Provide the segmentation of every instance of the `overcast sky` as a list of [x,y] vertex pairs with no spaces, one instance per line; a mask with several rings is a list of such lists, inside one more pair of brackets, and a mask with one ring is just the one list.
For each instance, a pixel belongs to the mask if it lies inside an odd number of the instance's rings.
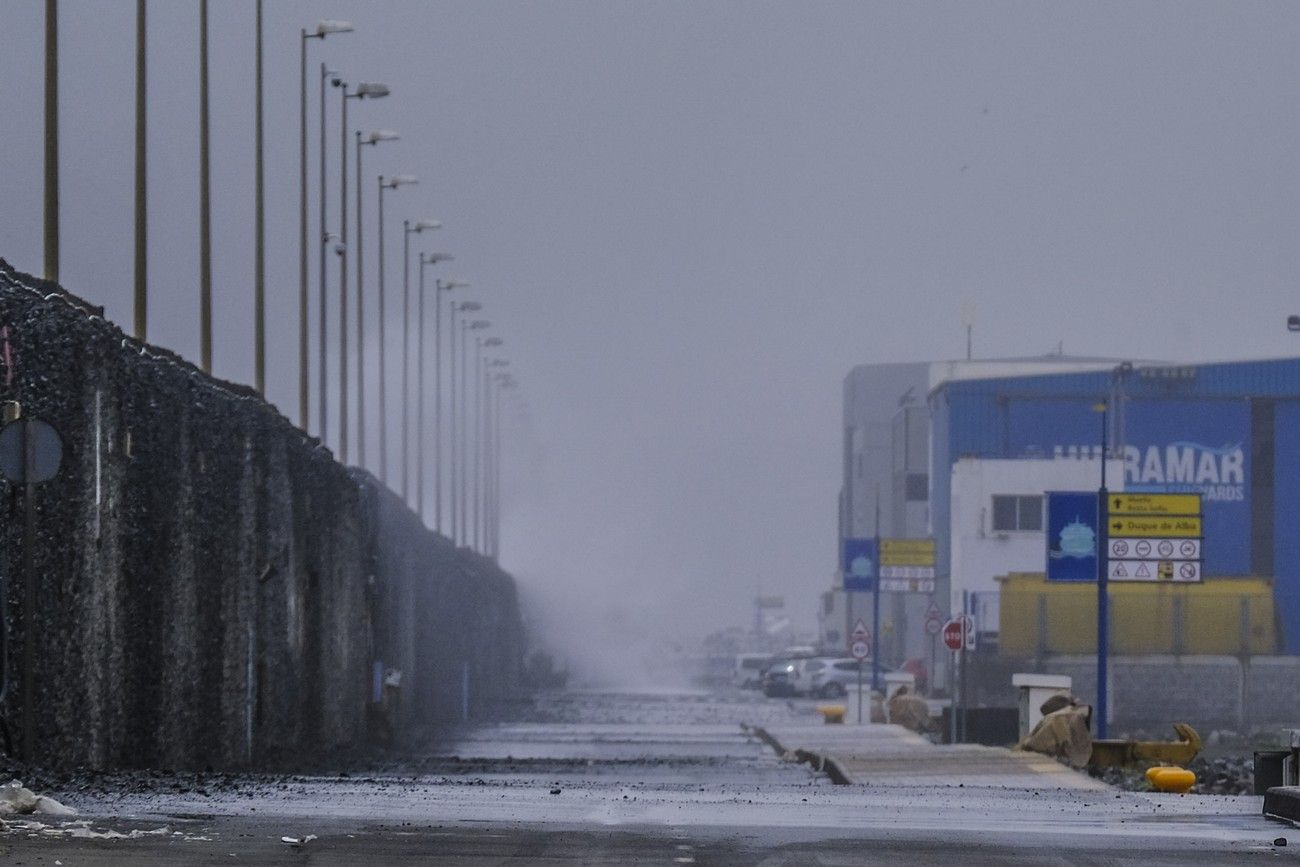
[[[325,58],[349,79],[387,82],[392,98],[350,106],[357,127],[393,127],[403,139],[367,151],[367,176],[412,172],[422,184],[391,195],[390,223],[434,215],[447,225],[419,249],[445,251],[504,338],[522,390],[511,422],[503,562],[577,643],[691,638],[718,626],[748,624],[753,591],[781,592],[804,627],[834,572],[841,378],[854,363],[945,358],[964,353],[963,304],[974,308],[976,355],[1071,353],[1198,360],[1292,354],[1283,316],[1299,307],[1300,4],[1286,3],[565,2],[268,0],[266,21],[271,401],[296,418],[298,29],[325,17],[353,20],[357,32],[310,44],[314,156],[316,63]],[[61,0],[64,284],[130,328],[134,5],[126,0]],[[197,0],[149,3],[151,340],[197,358],[198,213]],[[211,48],[217,375],[251,382],[253,0],[213,0]],[[40,270],[42,2],[7,0],[0,5],[0,256],[33,273]],[[337,205],[337,93],[330,93],[330,211]],[[400,291],[400,228],[389,228],[390,306]],[[367,284],[375,284],[372,195]]]

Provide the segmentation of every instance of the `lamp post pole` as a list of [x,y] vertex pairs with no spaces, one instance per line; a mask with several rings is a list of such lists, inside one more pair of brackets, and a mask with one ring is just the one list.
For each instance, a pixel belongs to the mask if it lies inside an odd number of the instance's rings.
[[395,189],[401,185],[417,183],[417,179],[408,175],[387,176],[379,175],[378,180],[379,259],[378,305],[379,323],[378,339],[379,347],[379,421],[380,477],[383,482],[388,483],[387,442],[387,421],[388,417],[386,405],[387,386],[386,365],[386,332],[387,326],[385,276],[386,270],[385,247],[385,224],[384,193],[386,189]]
[[255,221],[254,305],[255,331],[255,388],[265,398],[266,392],[265,276],[264,147],[263,78],[263,0],[257,0],[255,11],[256,22],[255,103]]
[[456,356],[457,352],[456,329],[456,318],[459,306],[453,302],[450,307],[449,335],[450,339],[449,356],[450,365],[449,376],[449,408],[450,412],[449,423],[450,436],[449,451],[449,473],[448,498],[450,513],[450,537],[454,544],[459,539],[459,515],[455,493],[459,469],[458,452],[458,438],[457,389],[456,385],[457,375]]
[[[425,357],[425,297],[424,268],[442,261],[450,261],[453,257],[447,254],[434,253],[426,255],[421,254],[419,258],[417,361],[417,420],[415,473],[416,495],[416,510],[423,523],[424,517],[424,494],[426,475],[424,460],[424,427],[425,417],[424,402],[425,388],[424,375],[426,366]],[[434,285],[435,301],[435,312],[438,307],[442,281],[437,280]]]
[[[299,230],[299,405],[300,425],[304,431],[308,428],[310,379],[309,350],[308,236],[307,199],[307,43],[309,39],[324,39],[328,34],[347,32],[353,29],[349,23],[341,21],[321,21],[314,32],[309,33],[304,27],[300,32],[300,117]],[[321,360],[322,398],[324,394],[324,354],[325,332],[324,285],[325,244],[324,201],[322,197],[320,232],[321,305]],[[327,71],[322,63],[321,74],[321,187],[323,192],[325,171],[324,130],[324,81]],[[324,438],[324,410],[322,404],[320,436]]]
[[480,490],[480,482],[483,462],[482,457],[484,443],[482,435],[485,410],[483,398],[482,381],[483,377],[482,366],[483,338],[476,338],[475,368],[474,465],[474,472],[472,488],[473,500],[473,532],[470,545],[481,553],[483,552],[481,539],[482,533]]
[[335,84],[341,90],[340,159],[340,226],[339,230],[341,250],[340,255],[339,312],[339,433],[338,438],[340,459],[344,464],[348,463],[349,434],[348,429],[348,347],[347,296],[348,285],[347,238],[347,179],[348,83],[336,79]]
[[57,0],[45,0],[44,111],[44,195],[43,208],[44,250],[44,277],[57,283],[59,277],[59,206],[58,53]]
[[1100,483],[1098,494],[1098,550],[1097,554],[1098,572],[1097,581],[1098,595],[1097,652],[1097,717],[1095,729],[1098,739],[1107,738],[1109,625],[1109,594],[1108,590],[1109,568],[1108,558],[1109,548],[1109,510],[1106,469],[1108,448],[1108,403],[1101,404],[1102,436]]
[[200,0],[200,245],[200,352],[202,369],[207,373],[212,373],[212,312],[210,158],[209,79],[208,70],[208,0]]
[[147,86],[146,63],[147,55],[146,0],[137,0],[136,31],[135,147],[134,200],[134,336],[141,342],[147,341],[147,179],[146,174]]
[[326,442],[328,426],[327,310],[328,306],[327,292],[326,249],[329,242],[329,233],[327,228],[326,127],[326,109],[325,88],[330,71],[323,61],[320,66],[319,197],[319,300],[318,370],[319,384],[318,407],[318,436],[322,442]]
[[457,544],[466,544],[469,536],[469,525],[466,496],[467,481],[468,435],[467,413],[468,407],[467,393],[468,343],[468,336],[470,321],[462,319],[460,339],[460,371],[458,416],[460,427],[458,433],[459,451],[457,461],[459,465],[457,498],[460,517],[460,536]]
[[402,420],[401,437],[401,465],[402,471],[400,489],[403,500],[409,504],[408,489],[408,478],[410,474],[409,451],[409,360],[410,356],[409,337],[410,333],[409,320],[410,315],[409,292],[409,241],[411,232],[409,220],[403,220],[403,289],[402,304],[403,338],[402,344],[401,399]]
[[358,128],[355,132],[356,146],[356,177],[355,184],[356,206],[356,293],[355,298],[356,312],[357,354],[357,436],[358,466],[364,468],[366,463],[366,443],[364,317],[363,213],[362,181],[363,177],[362,133]]

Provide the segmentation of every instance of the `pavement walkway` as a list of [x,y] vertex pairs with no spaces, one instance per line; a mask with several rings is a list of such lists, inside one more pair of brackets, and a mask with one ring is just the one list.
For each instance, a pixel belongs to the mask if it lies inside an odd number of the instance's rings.
[[1022,789],[1109,790],[1104,783],[1040,754],[972,744],[936,745],[901,726],[885,724],[860,725],[816,725],[778,726],[752,730],[777,751],[788,753],[803,752],[808,759],[849,784],[884,786],[992,787]]

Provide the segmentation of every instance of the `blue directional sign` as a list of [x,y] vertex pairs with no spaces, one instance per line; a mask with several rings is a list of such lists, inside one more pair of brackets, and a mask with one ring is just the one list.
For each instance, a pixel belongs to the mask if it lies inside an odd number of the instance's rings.
[[1096,581],[1098,573],[1098,496],[1096,492],[1047,492],[1046,575],[1048,581]]
[[849,591],[874,591],[877,582],[879,560],[877,548],[877,540],[873,538],[845,538],[843,542],[843,550],[842,567],[844,579],[844,590]]

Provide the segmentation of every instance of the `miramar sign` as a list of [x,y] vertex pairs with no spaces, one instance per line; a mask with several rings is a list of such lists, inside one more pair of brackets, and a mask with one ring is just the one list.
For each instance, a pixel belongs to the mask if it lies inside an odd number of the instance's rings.
[[[1204,500],[1216,502],[1240,502],[1246,500],[1246,453],[1242,443],[1234,443],[1217,447],[1190,441],[1176,441],[1166,445],[1126,446],[1123,450],[1126,492],[1200,493]],[[1056,446],[1053,453],[1055,458],[1093,458],[1099,456],[1100,446]]]

